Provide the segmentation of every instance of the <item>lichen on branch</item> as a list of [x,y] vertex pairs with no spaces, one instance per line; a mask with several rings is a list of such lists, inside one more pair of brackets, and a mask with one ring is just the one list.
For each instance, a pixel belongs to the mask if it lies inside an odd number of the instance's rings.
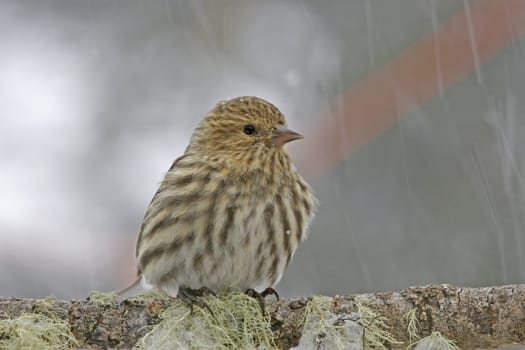
[[451,348],[488,348],[514,344],[525,344],[525,285],[478,288],[459,288],[448,285],[410,287],[404,291],[328,297],[322,296],[274,301],[268,300],[266,305],[267,315],[262,315],[258,303],[243,294],[237,293],[205,297],[215,315],[195,307],[193,315],[185,305],[161,294],[143,294],[124,299],[111,294],[92,293],[86,300],[58,300],[50,298],[38,300],[17,298],[0,298],[0,348],[17,348],[24,344],[37,344],[36,348],[134,348],[169,348],[174,344],[186,346],[200,345],[228,348],[236,347],[270,349],[307,349],[313,346],[321,349],[338,348],[423,348],[430,343]]

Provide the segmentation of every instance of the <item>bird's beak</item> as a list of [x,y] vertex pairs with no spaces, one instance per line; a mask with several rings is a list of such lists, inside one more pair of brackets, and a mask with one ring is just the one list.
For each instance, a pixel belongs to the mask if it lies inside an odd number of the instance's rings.
[[281,126],[280,125],[277,129],[272,132],[272,136],[271,143],[275,146],[282,146],[286,143],[294,140],[301,139],[304,137],[300,134]]

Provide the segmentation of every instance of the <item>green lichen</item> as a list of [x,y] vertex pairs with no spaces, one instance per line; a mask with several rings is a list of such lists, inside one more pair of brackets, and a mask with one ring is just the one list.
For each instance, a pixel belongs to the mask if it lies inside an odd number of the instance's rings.
[[89,293],[88,298],[89,302],[94,304],[98,306],[108,306],[112,304],[116,299],[119,296],[114,292],[105,293],[101,292],[93,291]]
[[406,329],[408,334],[409,342],[407,349],[410,349],[415,342],[420,338],[419,334],[420,330],[420,325],[417,316],[417,309],[412,309],[404,314],[403,319],[406,324]]
[[346,313],[333,313],[333,298],[322,296],[315,296],[309,302],[305,311],[303,332],[297,349],[320,349],[324,350],[333,349],[386,349],[393,344],[399,344],[391,334],[385,318],[377,314],[370,306],[370,301],[363,298],[355,298],[354,303],[356,308],[356,312]]
[[213,311],[213,315],[207,310],[194,305],[194,311],[191,315],[189,307],[175,298],[171,306],[160,315],[162,321],[151,329],[136,345],[136,349],[270,349],[276,348],[273,334],[271,330],[270,317],[262,314],[260,306],[256,300],[242,293],[230,293],[217,296],[206,296],[202,298]]
[[439,332],[434,332],[428,336],[420,339],[420,325],[417,317],[417,313],[416,309],[413,309],[404,314],[403,319],[405,321],[409,338],[409,343],[406,349],[410,349],[414,348],[418,350],[459,350],[455,342],[445,337]]
[[55,305],[56,300],[54,297],[50,296],[44,299],[39,299],[33,302],[32,309],[33,312],[37,314],[41,314],[47,316],[51,318],[57,318],[57,316],[52,311]]
[[332,299],[325,296],[314,296],[308,303],[305,312],[303,322],[304,322],[303,333],[299,348],[317,348],[322,344],[323,348],[341,349],[346,347],[348,343],[359,343],[360,327],[354,323],[354,331],[348,332],[347,325],[332,316],[331,312],[332,304]]
[[415,349],[420,350],[459,350],[459,348],[454,341],[449,339],[445,337],[439,332],[436,331],[426,337],[421,339],[415,343]]
[[8,350],[29,349],[41,349],[45,350],[50,349],[60,350],[65,349],[70,349],[79,345],[71,332],[67,323],[55,317],[49,317],[42,314],[31,313],[27,313],[15,319],[8,319],[0,320],[0,348]]
[[149,299],[170,300],[170,301],[175,299],[171,297],[167,294],[167,293],[161,290],[154,289],[152,290],[148,290],[138,294],[129,297],[125,300],[132,302],[142,303],[148,300]]
[[396,340],[389,331],[389,327],[386,318],[376,313],[370,306],[370,301],[364,298],[356,297],[354,300],[357,310],[359,322],[364,328],[363,339],[364,347],[370,349],[387,349],[386,344],[402,344]]

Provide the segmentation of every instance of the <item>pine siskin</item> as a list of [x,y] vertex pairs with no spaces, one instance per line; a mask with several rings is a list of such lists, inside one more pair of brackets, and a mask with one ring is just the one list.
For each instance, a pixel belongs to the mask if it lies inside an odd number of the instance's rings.
[[273,291],[293,256],[298,244],[305,238],[308,225],[313,215],[315,200],[308,185],[296,171],[283,147],[286,142],[302,138],[300,134],[287,129],[284,117],[275,106],[257,97],[239,97],[216,105],[195,130],[183,155],[175,160],[149,205],[136,242],[136,252],[139,274],[145,287],[163,290],[172,296],[189,297],[193,303],[197,290],[228,291]]

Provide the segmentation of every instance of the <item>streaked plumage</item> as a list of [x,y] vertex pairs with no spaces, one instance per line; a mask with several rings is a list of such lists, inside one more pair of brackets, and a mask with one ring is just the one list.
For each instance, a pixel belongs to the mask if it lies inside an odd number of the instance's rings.
[[[314,198],[307,183],[299,176],[283,148],[283,144],[301,136],[281,127],[287,126],[284,117],[274,105],[255,97],[239,97],[216,105],[195,130],[183,155],[172,164],[148,208],[136,242],[136,255],[143,284],[163,290],[175,297],[180,286],[196,289],[205,286],[216,292],[229,290],[242,291],[252,288],[258,291],[274,286],[279,280],[306,232],[314,211]],[[255,127],[252,135],[245,129],[248,125]]]

